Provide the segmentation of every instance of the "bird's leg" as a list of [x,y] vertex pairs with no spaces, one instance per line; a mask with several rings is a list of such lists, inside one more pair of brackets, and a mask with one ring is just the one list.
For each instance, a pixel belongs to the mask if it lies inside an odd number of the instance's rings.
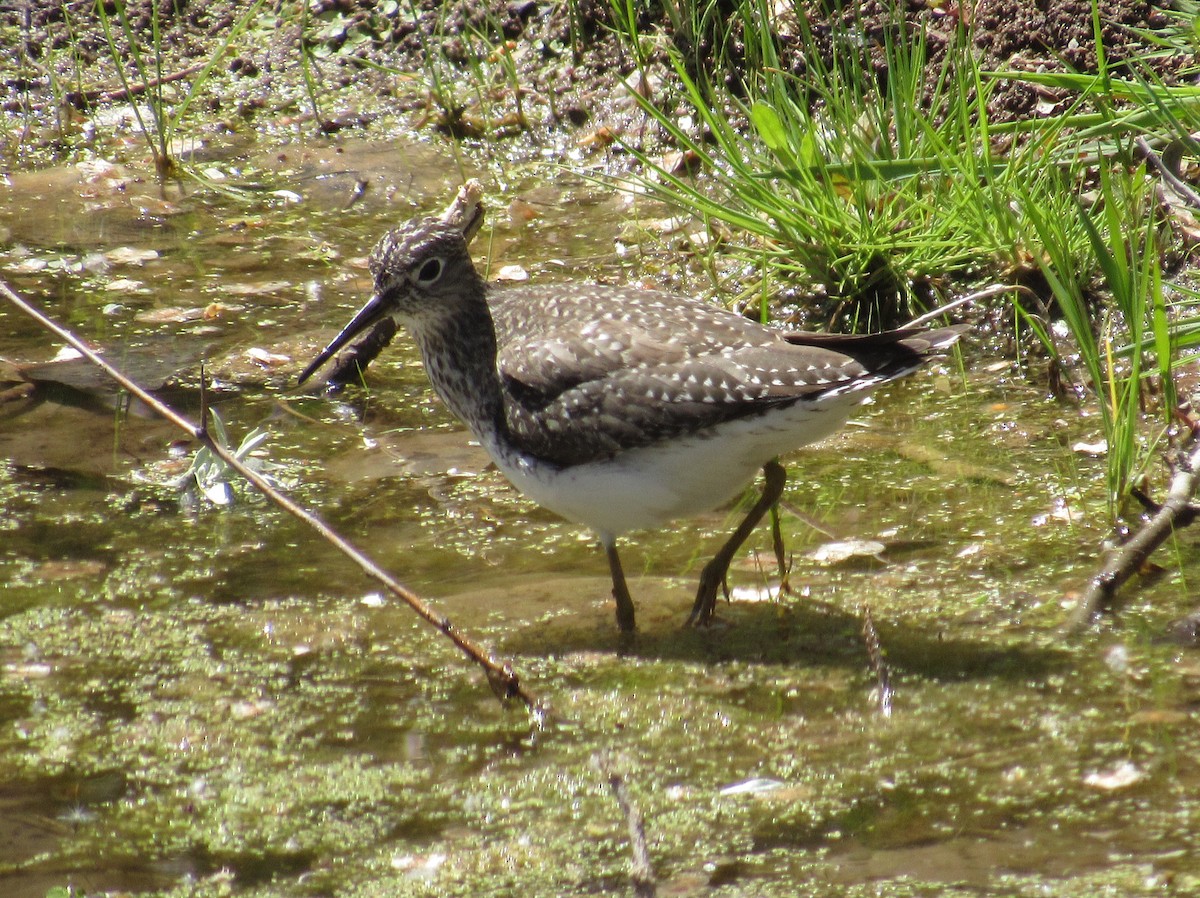
[[619,629],[623,632],[628,633],[633,632],[636,628],[634,604],[629,592],[614,540],[603,540],[603,544],[610,568],[613,584],[612,592],[616,605],[616,617]]
[[[737,552],[763,517],[779,499],[786,481],[786,469],[773,459],[763,466],[764,484],[762,494],[738,527],[714,557],[703,569],[695,602],[686,623],[689,626],[704,626],[710,623],[715,610],[718,588],[724,584],[730,563]],[[782,540],[781,534],[776,545],[777,559],[783,559]]]
[[771,506],[771,523],[773,551],[776,559],[780,579],[779,594],[790,594],[790,589],[789,577],[790,573],[790,565],[787,560],[785,547],[781,530],[779,505],[777,503]]

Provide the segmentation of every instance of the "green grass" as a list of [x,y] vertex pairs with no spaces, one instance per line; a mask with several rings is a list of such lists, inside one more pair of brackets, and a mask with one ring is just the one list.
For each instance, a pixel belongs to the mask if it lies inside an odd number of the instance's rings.
[[[1195,152],[1200,88],[1162,84],[1141,59],[1114,70],[1105,60],[1098,9],[1092,14],[1098,64],[1095,74],[984,72],[976,63],[971,36],[961,23],[936,61],[926,34],[897,16],[874,45],[833,16],[819,38],[800,15],[792,46],[782,51],[776,10],[765,0],[742,0],[718,16],[715,2],[667,4],[674,41],[641,31],[636,6],[612,0],[613,19],[631,56],[644,68],[665,56],[674,83],[640,105],[667,138],[699,161],[693,173],[668,172],[650,153],[631,147],[640,166],[632,185],[698,218],[726,223],[738,236],[732,250],[759,264],[762,278],[797,281],[814,296],[815,318],[831,328],[874,327],[902,322],[956,289],[987,282],[1041,287],[1043,308],[1014,305],[1017,327],[1031,327],[1064,366],[1074,356],[1100,413],[1108,446],[1108,490],[1112,515],[1160,449],[1175,402],[1172,372],[1200,334],[1195,294],[1164,283],[1162,258],[1171,245],[1171,234],[1134,147],[1136,137],[1177,154]],[[1070,97],[1056,116],[998,123],[990,120],[988,94],[1009,78],[1055,87]],[[1181,18],[1162,35],[1163,52],[1177,52],[1200,43],[1194,24]],[[1047,315],[1062,319],[1070,333],[1069,346],[1060,347]],[[699,65],[695,47],[713,47],[715,58]]]
[[[1099,201],[1092,210],[1079,201],[1071,219],[1030,206],[1033,238],[1041,241],[1045,251],[1040,264],[1058,309],[1071,334],[1071,346],[1095,393],[1107,445],[1107,492],[1111,513],[1116,517],[1129,490],[1156,454],[1176,406],[1172,367],[1176,351],[1163,285],[1160,256],[1160,215],[1144,193],[1143,170],[1136,170],[1120,184],[1108,167],[1101,167]],[[1105,289],[1105,301],[1099,303],[1085,292],[1086,284],[1076,277],[1063,247],[1062,222],[1082,223]],[[1050,352],[1060,359],[1065,355],[1044,327],[1037,330]]]
[[[1056,139],[1055,124],[1020,150],[999,157],[993,150],[986,102],[989,86],[974,63],[966,35],[959,33],[930,80],[926,37],[898,20],[879,47],[889,74],[882,87],[872,68],[871,57],[847,34],[836,36],[828,59],[802,19],[799,25],[807,68],[803,78],[785,70],[772,34],[762,24],[770,19],[764,0],[747,0],[735,12],[744,36],[744,96],[732,95],[691,65],[681,51],[669,51],[681,103],[701,127],[686,129],[672,101],[642,100],[643,107],[670,139],[700,161],[698,178],[667,171],[643,153],[641,187],[702,217],[719,220],[746,235],[745,249],[785,274],[800,277],[832,300],[822,316],[888,323],[915,315],[931,281],[976,270],[983,260],[1005,268],[1024,268],[1036,252],[1019,241],[1024,230],[1010,205],[1017,185],[1049,205],[1059,187],[1058,173],[1045,165],[1039,145]],[[642,48],[641,35],[629,34],[630,47]]]
[[[204,93],[216,69],[239,36],[253,23],[264,5],[264,0],[253,0],[230,27],[195,74],[185,81],[186,89],[179,96],[166,81],[168,60],[164,45],[158,3],[151,5],[151,26],[149,40],[134,27],[127,15],[127,2],[112,3],[112,13],[104,2],[97,2],[95,6],[115,71],[125,92],[133,99],[132,109],[151,156],[160,182],[176,178],[183,172],[175,141],[181,137],[188,112],[194,102]],[[132,73],[144,90],[145,112],[135,96],[139,93],[130,79]]]
[[[1185,132],[1198,110],[1199,91],[1153,83],[1132,66],[1135,77],[1116,78],[1107,63],[1098,8],[1093,4],[1093,28],[1098,65],[1095,76],[1070,76],[1057,86],[1074,85],[1080,95],[1093,97],[1096,121],[1079,127],[1066,126],[1062,152],[1092,163],[1085,171],[1099,187],[1091,206],[1077,199],[1073,214],[1054,219],[1044,216],[1034,226],[1046,245],[1041,265],[1093,388],[1102,418],[1106,443],[1107,494],[1112,518],[1119,517],[1131,488],[1146,474],[1165,442],[1177,404],[1174,370],[1182,362],[1180,333],[1194,334],[1198,323],[1186,305],[1170,309],[1162,270],[1169,232],[1144,164],[1135,164],[1131,135],[1161,144]],[[1092,264],[1079,271],[1060,252],[1063,221],[1081,224],[1087,236]],[[1044,76],[1027,79],[1046,84]]]

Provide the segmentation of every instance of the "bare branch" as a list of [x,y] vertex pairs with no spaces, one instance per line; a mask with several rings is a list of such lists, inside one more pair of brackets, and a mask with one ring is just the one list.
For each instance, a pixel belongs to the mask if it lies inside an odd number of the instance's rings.
[[1025,291],[1029,289],[1019,285],[1003,284],[996,284],[973,293],[968,294],[932,310],[904,324],[903,328],[916,328],[936,319],[957,308],[979,302],[992,297],[1015,291]]
[[656,879],[650,857],[643,817],[631,798],[626,780],[608,751],[593,755],[592,764],[607,782],[627,823],[631,848],[630,878],[636,898],[655,898],[657,892]]
[[1144,526],[1129,540],[1112,553],[1101,571],[1092,578],[1080,599],[1067,625],[1069,629],[1079,630],[1097,621],[1102,614],[1110,610],[1120,587],[1141,568],[1156,548],[1169,538],[1172,533],[1195,519],[1197,510],[1191,503],[1200,485],[1200,442],[1194,430],[1187,444],[1180,450],[1166,498],[1156,509]]
[[298,505],[270,484],[267,479],[244,464],[226,447],[213,440],[203,425],[194,423],[168,406],[122,373],[71,331],[50,318],[11,289],[6,282],[0,280],[0,294],[13,305],[70,345],[153,411],[196,439],[252,484],[272,502],[316,531],[324,539],[357,564],[367,574],[445,635],[459,650],[483,669],[493,689],[504,700],[519,698],[540,723],[545,712],[538,698],[526,689],[510,665],[496,662],[487,651],[465,635],[446,617],[438,613],[416,594],[400,583],[365,554],[314,514]]
[[[1157,171],[1169,190],[1179,199],[1195,210],[1200,210],[1200,197],[1178,173],[1180,157],[1185,145],[1183,141],[1175,141],[1168,145],[1167,150],[1161,157],[1157,154],[1145,137],[1140,136],[1135,139],[1135,146],[1150,167]],[[1193,139],[1192,144],[1194,149],[1195,142]]]

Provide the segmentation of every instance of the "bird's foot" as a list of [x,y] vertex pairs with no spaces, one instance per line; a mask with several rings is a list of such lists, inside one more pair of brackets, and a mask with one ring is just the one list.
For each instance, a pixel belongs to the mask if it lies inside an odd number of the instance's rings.
[[708,563],[702,571],[695,601],[684,627],[709,627],[713,622],[717,602],[718,590],[722,591],[728,600],[727,566],[719,563],[718,558]]

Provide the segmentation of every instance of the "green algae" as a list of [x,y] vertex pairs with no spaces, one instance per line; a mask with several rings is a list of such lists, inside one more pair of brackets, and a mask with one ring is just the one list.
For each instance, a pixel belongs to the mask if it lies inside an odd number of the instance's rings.
[[[238,896],[571,895],[627,890],[627,828],[591,759],[612,751],[645,818],[652,859],[665,894],[979,896],[1188,894],[1197,888],[1195,834],[1200,828],[1195,710],[1200,670],[1194,651],[1162,640],[1165,624],[1187,608],[1196,564],[1182,535],[1172,569],[1138,591],[1116,624],[1080,638],[1059,633],[1072,594],[1092,571],[1105,517],[1101,462],[1071,453],[1071,443],[1095,437],[1088,420],[995,372],[958,374],[950,363],[882,393],[841,436],[791,456],[788,503],[820,525],[785,514],[793,594],[737,593],[712,632],[681,631],[697,572],[731,519],[726,511],[630,540],[625,556],[643,630],[630,645],[615,635],[604,561],[590,538],[515,495],[470,449],[429,394],[411,348],[400,338],[361,388],[334,399],[288,396],[286,374],[241,372],[221,409],[233,433],[269,426],[268,451],[296,493],[511,661],[552,710],[545,728],[498,704],[477,671],[299,526],[250,495],[230,509],[184,508],[164,485],[174,436],[152,423],[81,408],[3,421],[12,459],[0,468],[0,720],[0,825],[32,835],[0,853],[0,888],[18,898],[43,898],[50,885],[70,883],[87,894]],[[230,282],[290,280],[210,337],[235,357],[251,344],[283,347],[300,360],[342,315],[361,300],[361,286],[327,261],[359,255],[390,214],[378,208],[353,225],[287,214],[259,260],[252,245],[199,244],[159,277],[206,302]],[[892,716],[881,716],[862,635],[863,606],[871,608],[895,690]],[[756,534],[731,578],[734,588],[774,585],[766,533]],[[826,542],[852,538],[879,540],[879,557],[824,564],[811,554]],[[47,431],[63,453],[50,465],[21,457],[11,425]],[[147,325],[122,318],[98,323],[96,337],[142,341]],[[314,226],[330,223],[335,246],[289,263]],[[300,278],[328,278],[330,302],[303,304]],[[100,300],[90,284],[80,322]]]

